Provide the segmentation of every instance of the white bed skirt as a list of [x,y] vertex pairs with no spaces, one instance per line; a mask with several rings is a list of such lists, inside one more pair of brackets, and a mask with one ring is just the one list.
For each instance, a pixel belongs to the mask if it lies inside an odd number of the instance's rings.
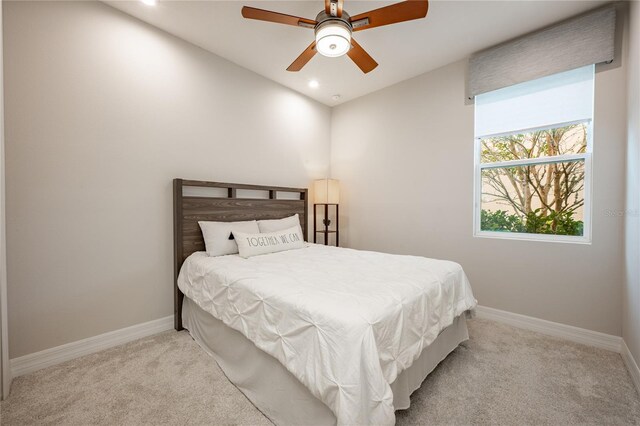
[[[293,375],[277,360],[257,347],[238,331],[234,330],[202,309],[193,301],[185,296],[182,311],[183,325],[199,345],[215,359],[230,381],[236,385],[258,409],[277,425],[336,425],[336,418],[330,409],[318,399]],[[452,325],[443,330],[433,343],[425,349],[411,367],[401,373],[391,385],[395,409],[408,409],[410,404],[410,396],[441,361],[461,343],[469,338],[464,314],[456,318]]]

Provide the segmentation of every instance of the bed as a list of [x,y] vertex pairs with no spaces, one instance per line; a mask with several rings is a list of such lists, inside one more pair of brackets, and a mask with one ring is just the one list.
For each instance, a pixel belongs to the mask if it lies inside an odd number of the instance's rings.
[[[305,241],[307,237],[307,189],[192,181],[174,179],[175,283],[175,324],[177,331],[186,328],[197,343],[212,355],[230,380],[275,424],[394,424],[394,410],[408,408],[410,395],[439,363],[462,342],[468,339],[465,315],[476,303],[462,268],[455,263],[412,256],[400,256],[308,244],[303,248],[244,259],[237,255],[210,257],[204,253],[204,244],[197,221],[229,221],[276,219],[298,214]],[[217,190],[214,195],[196,190]]]

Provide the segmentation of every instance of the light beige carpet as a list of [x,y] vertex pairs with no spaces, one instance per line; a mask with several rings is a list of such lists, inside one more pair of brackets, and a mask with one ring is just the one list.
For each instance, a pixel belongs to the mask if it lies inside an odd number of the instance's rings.
[[[618,354],[550,338],[485,320],[469,320],[471,339],[457,349],[427,378],[421,389],[413,394],[411,409],[397,412],[397,424],[461,425],[474,424],[509,425],[557,425],[590,424],[607,425],[640,424],[640,399]],[[229,382],[215,363],[186,333],[167,332],[52,367],[15,379],[10,397],[1,404],[1,425],[139,425],[270,425],[269,421]]]

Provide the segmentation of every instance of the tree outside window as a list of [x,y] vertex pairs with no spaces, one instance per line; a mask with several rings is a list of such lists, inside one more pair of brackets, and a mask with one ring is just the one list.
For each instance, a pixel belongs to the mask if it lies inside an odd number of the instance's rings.
[[507,135],[479,138],[480,176],[481,181],[480,210],[480,231],[579,236],[584,236],[585,180],[585,164],[590,127],[588,123],[575,123],[547,129],[516,133]]

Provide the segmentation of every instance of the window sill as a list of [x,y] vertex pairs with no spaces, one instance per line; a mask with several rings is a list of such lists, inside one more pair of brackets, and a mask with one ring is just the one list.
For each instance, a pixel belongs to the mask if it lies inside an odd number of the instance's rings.
[[522,241],[548,242],[555,243],[563,243],[587,245],[591,245],[592,242],[590,238],[585,236],[580,237],[576,236],[559,235],[539,234],[515,233],[505,232],[478,231],[474,233],[474,238],[483,238],[498,239]]

